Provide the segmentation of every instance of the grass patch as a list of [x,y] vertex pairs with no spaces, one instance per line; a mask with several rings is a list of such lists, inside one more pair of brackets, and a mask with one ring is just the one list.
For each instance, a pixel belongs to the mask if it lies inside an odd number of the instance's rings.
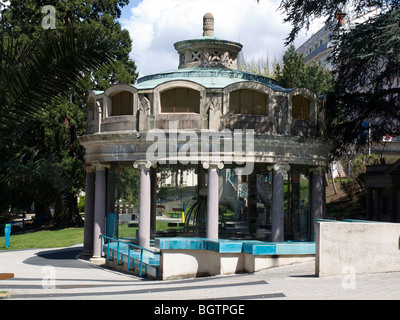
[[65,247],[80,243],[83,243],[84,228],[67,228],[69,229],[53,230],[46,230],[33,232],[22,234],[15,235],[11,234],[9,246],[8,248],[5,248],[5,237],[0,237],[0,250],[16,250],[20,249],[41,248],[48,248]]

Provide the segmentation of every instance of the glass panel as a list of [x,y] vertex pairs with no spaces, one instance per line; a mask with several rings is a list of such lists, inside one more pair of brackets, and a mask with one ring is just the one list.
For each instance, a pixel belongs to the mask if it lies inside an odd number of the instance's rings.
[[120,105],[121,104],[120,100],[120,96],[121,95],[117,94],[112,97],[112,112],[111,116],[117,116],[121,114]]
[[89,120],[93,120],[94,118],[94,106],[95,102],[93,98],[92,98],[90,99],[89,100],[88,117]]
[[254,115],[267,115],[266,107],[266,103],[267,97],[266,95],[260,92],[256,91],[254,91]]
[[166,113],[170,113],[174,112],[174,89],[172,89],[161,93],[161,112]]
[[123,92],[118,93],[112,97],[112,116],[126,115],[130,115],[133,114],[133,94],[129,92],[125,91]]
[[175,91],[175,112],[180,113],[187,112],[188,108],[188,89],[186,88],[176,88]]
[[188,108],[188,112],[199,113],[200,113],[200,92],[198,91],[189,89],[189,95]]
[[288,229],[291,239],[298,240],[309,240],[311,236],[310,233],[310,225],[309,202],[309,176],[297,170],[293,170],[291,173],[291,213],[289,217],[290,228]]
[[310,100],[302,96],[298,95],[297,95],[293,97],[292,102],[292,114],[293,118],[298,119],[307,120],[309,119],[310,105]]
[[240,113],[243,114],[253,114],[253,109],[252,111],[253,103],[253,91],[251,90],[243,89],[242,91],[241,89],[240,104]]
[[122,92],[120,93],[121,97],[121,115],[129,115],[133,114],[133,95],[129,92]]
[[240,112],[240,90],[238,90],[230,92],[230,103],[229,105],[230,113],[235,114],[239,114]]
[[176,88],[165,91],[161,95],[161,112],[166,113],[170,113],[174,112],[179,113],[193,112],[198,113],[200,112],[200,92],[198,91],[186,88]]
[[[113,165],[108,172],[108,184],[107,215],[111,217],[115,214],[117,215],[117,219],[118,231],[117,236],[121,238],[128,238],[135,239],[136,235],[138,222],[139,188],[139,170],[137,170],[131,166],[126,165],[126,166]],[[107,232],[114,235],[117,232],[113,232],[108,227]]]

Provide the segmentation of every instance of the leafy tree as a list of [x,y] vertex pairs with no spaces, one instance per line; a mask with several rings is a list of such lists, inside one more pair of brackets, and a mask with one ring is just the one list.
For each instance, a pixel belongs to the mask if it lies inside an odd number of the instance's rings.
[[304,61],[304,56],[296,52],[294,45],[290,45],[286,52],[284,54],[282,61],[282,66],[278,64],[275,71],[276,79],[281,86],[286,88],[305,87],[319,94],[326,94],[332,90],[332,76],[324,67],[315,63],[311,65],[306,65]]
[[336,137],[334,150],[336,154],[340,154],[351,145],[359,149],[364,147],[368,143],[368,139],[381,142],[384,135],[395,136],[400,135],[400,50],[400,36],[399,32],[400,10],[393,10],[370,19],[340,36],[340,45],[337,45],[334,51],[333,63],[337,66],[335,72],[336,79],[335,90],[330,96],[328,102],[328,116],[331,134]]
[[271,64],[268,56],[267,56],[260,59],[253,59],[248,62],[245,62],[244,64],[240,66],[240,70],[254,74],[256,74],[270,78],[274,78],[275,76],[275,71],[278,64],[278,63],[275,59]]
[[[307,28],[314,18],[326,17],[326,23],[330,24],[335,38],[331,63],[335,66],[334,71],[335,86],[333,92],[327,97],[328,127],[330,135],[334,138],[333,155],[339,156],[349,148],[361,148],[368,142],[369,130],[373,140],[378,141],[386,134],[395,136],[400,134],[400,107],[399,103],[400,65],[399,51],[400,47],[399,27],[400,15],[400,1],[386,0],[355,0],[303,1],[281,0],[280,9],[286,13],[285,21],[292,23],[292,29],[286,40],[288,44],[294,40],[297,34],[303,27]],[[346,24],[333,23],[346,13],[354,17],[362,15],[374,10],[374,16],[347,28]]]
[[[117,20],[120,16],[122,7],[130,2],[128,0],[86,1],[79,0],[65,1],[52,1],[28,0],[23,2],[12,0],[9,5],[2,8],[0,25],[3,30],[7,30],[16,40],[16,46],[23,50],[24,46],[31,41],[41,41],[44,35],[52,34],[56,35],[64,33],[66,26],[71,24],[79,28],[80,32],[96,32],[102,35],[110,43],[113,63],[99,64],[92,68],[80,70],[81,76],[79,80],[72,82],[61,89],[61,98],[54,99],[53,95],[47,96],[41,107],[47,111],[37,114],[34,119],[22,120],[15,135],[15,139],[6,145],[8,157],[25,155],[25,159],[35,156],[40,159],[50,159],[57,165],[63,168],[70,183],[65,186],[67,210],[56,211],[53,222],[58,227],[78,225],[82,224],[77,207],[76,192],[84,187],[84,149],[77,140],[78,136],[85,135],[86,119],[87,93],[91,90],[104,90],[112,83],[133,83],[137,76],[135,64],[129,58],[132,44],[127,30],[123,30]],[[44,5],[53,5],[55,9],[56,19],[55,29],[43,30],[42,21],[45,16],[41,11]],[[36,212],[40,215],[47,212]],[[31,201],[38,201],[33,197]]]
[[303,76],[306,66],[304,61],[304,57],[296,52],[294,45],[290,45],[287,51],[284,53],[282,61],[282,67],[278,64],[276,72],[276,78],[280,85],[287,88],[301,87],[304,76]]
[[66,204],[63,196],[70,186],[70,182],[59,164],[41,156],[30,147],[25,145],[19,139],[32,122],[48,113],[47,102],[51,98],[55,101],[61,102],[66,89],[80,78],[82,73],[109,63],[112,57],[112,45],[100,30],[77,30],[71,26],[58,33],[44,33],[39,41],[24,41],[24,45],[14,39],[11,33],[3,30],[0,34],[0,58],[2,71],[0,75],[0,107],[0,147],[1,151],[0,182],[2,189],[0,196],[0,209],[3,210],[10,205],[23,207],[28,206],[35,200],[39,206],[48,207],[53,205],[58,212],[66,212]]

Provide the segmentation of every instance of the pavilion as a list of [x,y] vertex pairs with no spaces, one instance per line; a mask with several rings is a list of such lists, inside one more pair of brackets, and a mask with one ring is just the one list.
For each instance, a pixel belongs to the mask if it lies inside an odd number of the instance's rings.
[[[157,174],[164,168],[185,171],[195,170],[197,178],[197,200],[195,209],[197,220],[186,221],[188,227],[183,236],[203,237],[209,239],[233,239],[242,238],[276,242],[289,240],[312,241],[314,236],[314,220],[325,217],[325,183],[324,174],[328,165],[329,142],[326,135],[324,98],[306,88],[282,88],[272,79],[238,70],[238,56],[242,48],[240,43],[217,38],[214,34],[214,17],[208,12],[204,17],[202,37],[178,42],[174,45],[179,57],[178,69],[141,77],[135,84],[114,84],[103,92],[93,91],[89,93],[87,133],[79,139],[86,150],[86,194],[84,252],[94,259],[102,256],[99,235],[104,234],[118,237],[118,217],[121,194],[119,187],[122,171],[139,170],[139,204],[137,240],[140,247],[149,248],[151,237],[159,237],[155,225],[157,218]],[[231,225],[242,226],[241,232],[234,232],[221,222],[221,204],[235,212],[235,217]]]

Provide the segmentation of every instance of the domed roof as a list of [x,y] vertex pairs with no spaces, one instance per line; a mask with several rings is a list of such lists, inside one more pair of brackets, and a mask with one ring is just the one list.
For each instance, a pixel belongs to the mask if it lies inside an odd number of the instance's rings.
[[275,80],[258,75],[252,74],[238,70],[237,59],[238,55],[242,48],[240,43],[235,42],[218,38],[214,36],[214,18],[212,14],[208,12],[203,16],[203,36],[198,38],[176,42],[174,45],[179,54],[179,66],[177,70],[172,70],[142,77],[138,79],[135,85],[136,89],[151,89],[165,82],[176,80],[183,80],[195,82],[207,88],[223,88],[234,83],[246,81],[252,81],[261,83],[269,86],[275,90],[280,91],[285,91],[287,90],[278,86]]
[[215,88],[213,89],[223,88],[234,83],[251,81],[260,83],[268,86],[276,91],[286,92],[290,90],[278,86],[276,81],[273,79],[237,70],[222,68],[202,68],[186,68],[167,71],[142,77],[138,79],[135,85],[136,89],[153,89],[157,86],[166,82],[179,80],[195,82],[206,88]]

